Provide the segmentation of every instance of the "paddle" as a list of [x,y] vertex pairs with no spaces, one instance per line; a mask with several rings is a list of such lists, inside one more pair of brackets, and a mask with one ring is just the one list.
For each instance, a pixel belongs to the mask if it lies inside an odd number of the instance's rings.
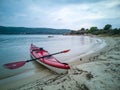
[[71,50],[64,50],[62,51],[48,55],[37,58],[24,61],[13,62],[11,63],[4,64],[4,68],[5,67],[8,69],[16,69],[23,66],[28,62],[36,60],[41,58],[50,57],[50,56],[62,53],[66,53],[70,51]]

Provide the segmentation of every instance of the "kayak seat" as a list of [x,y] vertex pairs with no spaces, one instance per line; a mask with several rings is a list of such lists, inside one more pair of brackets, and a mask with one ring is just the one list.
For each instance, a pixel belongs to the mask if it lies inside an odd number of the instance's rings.
[[39,48],[39,50],[45,50],[43,48]]
[[48,58],[48,59],[52,57],[52,55],[49,55],[45,57]]
[[61,63],[67,65],[69,64],[66,63]]

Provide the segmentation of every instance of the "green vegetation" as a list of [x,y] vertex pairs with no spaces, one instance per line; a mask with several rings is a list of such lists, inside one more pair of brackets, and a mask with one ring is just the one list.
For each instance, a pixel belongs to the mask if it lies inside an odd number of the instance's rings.
[[66,34],[67,33],[69,35],[76,35],[87,34],[102,35],[118,35],[116,36],[120,35],[120,28],[115,28],[113,29],[111,24],[107,24],[102,28],[104,29],[99,29],[95,26],[94,26],[89,29],[82,28],[76,31],[74,30],[63,29],[59,29],[45,28],[33,28],[19,27],[8,27],[0,26],[0,34]]
[[10,27],[0,26],[0,34],[63,34],[68,33],[72,30],[64,29],[59,29],[45,28],[33,28],[19,27]]
[[108,24],[104,26],[103,29],[99,29],[96,27],[92,27],[89,29],[81,28],[80,30],[74,31],[72,31],[68,34],[72,35],[76,35],[87,34],[102,35],[120,35],[120,28],[116,28],[112,29],[112,25],[110,24]]

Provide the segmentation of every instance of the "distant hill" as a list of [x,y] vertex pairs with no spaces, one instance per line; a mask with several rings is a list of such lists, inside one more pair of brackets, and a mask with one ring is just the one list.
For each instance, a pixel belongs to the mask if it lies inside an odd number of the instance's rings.
[[0,34],[63,34],[68,33],[72,30],[66,29],[59,29],[45,28],[33,28],[19,27],[10,27],[0,26]]

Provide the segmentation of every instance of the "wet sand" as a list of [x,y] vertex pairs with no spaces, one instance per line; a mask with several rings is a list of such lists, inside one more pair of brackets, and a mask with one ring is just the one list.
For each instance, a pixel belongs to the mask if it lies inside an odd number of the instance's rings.
[[[58,75],[54,73],[46,68],[38,72],[39,71],[32,71],[36,73],[37,74],[32,74],[29,76],[28,74],[28,77],[20,79],[20,78],[14,80],[12,78],[7,81],[9,82],[6,82],[0,83],[0,90],[119,90],[120,86],[120,46],[120,37],[101,37],[101,39],[103,39],[106,41],[107,45],[102,49],[93,53],[88,54],[83,56],[78,56],[74,58],[74,62],[70,62],[71,68],[69,71],[69,73],[64,75]],[[17,77],[12,77],[15,78]]]

